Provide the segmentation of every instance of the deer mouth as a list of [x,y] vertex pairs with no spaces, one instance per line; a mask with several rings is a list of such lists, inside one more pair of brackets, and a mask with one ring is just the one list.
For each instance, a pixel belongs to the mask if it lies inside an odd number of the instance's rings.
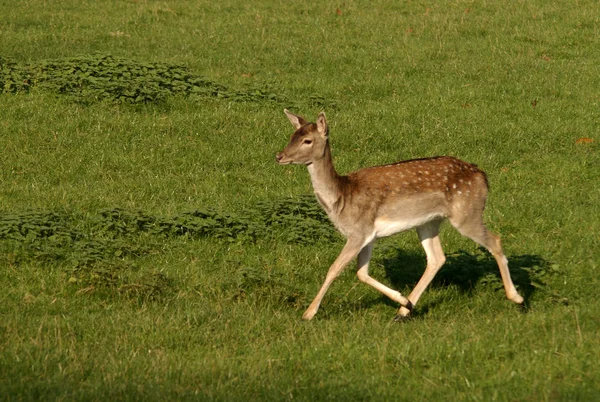
[[284,153],[282,151],[275,156],[276,161],[281,165],[285,165],[293,163],[292,162],[292,160],[286,157]]

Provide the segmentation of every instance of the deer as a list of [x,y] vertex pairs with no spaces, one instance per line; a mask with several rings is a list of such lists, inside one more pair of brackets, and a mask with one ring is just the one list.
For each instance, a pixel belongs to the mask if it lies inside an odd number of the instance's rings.
[[[285,114],[295,129],[287,146],[275,156],[280,165],[297,164],[307,166],[316,199],[338,231],[346,238],[346,243],[338,256],[330,267],[319,291],[302,316],[303,320],[311,320],[316,314],[326,293],[333,282],[353,259],[357,258],[357,278],[401,305],[393,321],[400,321],[409,318],[420,298],[446,260],[439,236],[441,222],[446,220],[464,236],[471,239],[489,251],[497,262],[507,298],[517,304],[523,304],[524,300],[513,284],[505,255],[499,237],[487,229],[482,219],[488,192],[487,175],[475,165],[450,156],[440,156],[402,161],[384,165],[364,168],[345,175],[338,174],[333,165],[327,120],[324,112],[319,113],[316,123],[311,123],[303,118],[284,109]],[[411,229],[415,229],[426,255],[426,266],[425,271],[408,297],[369,276],[369,265],[375,240]]]

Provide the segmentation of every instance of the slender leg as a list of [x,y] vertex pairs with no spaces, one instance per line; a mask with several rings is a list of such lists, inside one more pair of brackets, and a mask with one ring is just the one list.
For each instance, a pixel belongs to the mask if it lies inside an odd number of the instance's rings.
[[[417,228],[417,232],[422,245],[425,251],[427,259],[427,265],[424,273],[415,287],[408,297],[413,306],[416,305],[422,294],[433,279],[446,260],[439,237],[439,228],[441,221],[434,221]],[[396,319],[400,319],[409,315],[410,310],[405,307],[401,307],[398,312]]]
[[494,257],[498,265],[505,290],[507,298],[515,303],[520,304],[524,303],[524,299],[517,291],[512,280],[508,266],[508,261],[503,252],[502,249],[500,240],[498,236],[486,230],[492,246],[491,247],[487,247]]
[[368,265],[371,258],[374,242],[374,240],[363,248],[358,255],[357,272],[357,276],[359,280],[371,286],[394,301],[400,303],[401,305],[406,306],[410,303],[408,299],[400,294],[399,292],[388,287],[382,284],[368,275]]
[[522,304],[524,300],[522,296],[517,291],[512,281],[508,266],[508,262],[503,252],[500,239],[498,236],[491,232],[479,221],[472,221],[462,222],[458,225],[451,221],[451,222],[457,229],[463,235],[470,238],[487,249],[494,257],[498,265],[505,290],[507,298],[517,304]]
[[305,320],[311,320],[317,312],[323,298],[334,279],[336,278],[347,265],[359,252],[363,246],[363,239],[349,239],[339,255],[329,269],[324,282],[316,296],[305,312],[302,317]]

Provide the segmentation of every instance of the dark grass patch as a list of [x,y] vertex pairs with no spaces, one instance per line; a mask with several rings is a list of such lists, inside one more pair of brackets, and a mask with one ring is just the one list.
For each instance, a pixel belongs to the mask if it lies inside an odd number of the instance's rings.
[[[103,293],[152,300],[168,295],[173,289],[173,281],[162,272],[138,272],[138,262],[144,258],[161,252],[161,244],[167,238],[186,237],[193,239],[212,238],[227,242],[248,243],[260,241],[282,241],[292,243],[312,244],[322,241],[336,241],[337,234],[311,195],[298,198],[259,202],[255,207],[232,213],[225,212],[210,208],[186,212],[170,217],[164,217],[118,208],[103,210],[91,215],[84,215],[62,211],[33,211],[0,214],[0,260],[9,266],[16,267],[27,262],[35,262],[43,266],[57,266],[68,270],[67,280],[80,293]],[[246,267],[239,270],[239,274],[232,282],[234,298],[246,298],[250,293],[295,306],[301,298],[299,291],[286,285],[285,278],[276,277],[256,269]]]
[[[162,102],[173,95],[181,95],[192,98],[216,98],[239,102],[272,102],[288,107],[298,107],[298,102],[275,91],[265,84],[257,84],[241,89],[235,89],[194,73],[184,65],[156,62],[151,63],[116,57],[111,55],[97,54],[52,60],[42,60],[34,63],[20,64],[0,56],[0,93],[28,93],[34,89],[68,97],[76,102],[86,104],[101,101],[107,101],[126,104],[144,104]],[[318,95],[312,95],[303,103],[325,108],[335,108],[335,102]]]

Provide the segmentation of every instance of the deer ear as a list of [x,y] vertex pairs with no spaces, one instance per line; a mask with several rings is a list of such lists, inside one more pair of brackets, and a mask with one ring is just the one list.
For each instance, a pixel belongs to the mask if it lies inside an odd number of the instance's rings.
[[290,112],[286,109],[284,109],[284,112],[289,120],[296,130],[308,123],[305,119],[300,116],[294,114]]
[[322,112],[318,115],[317,124],[317,129],[320,134],[324,137],[328,137],[328,127],[325,114],[326,113]]

